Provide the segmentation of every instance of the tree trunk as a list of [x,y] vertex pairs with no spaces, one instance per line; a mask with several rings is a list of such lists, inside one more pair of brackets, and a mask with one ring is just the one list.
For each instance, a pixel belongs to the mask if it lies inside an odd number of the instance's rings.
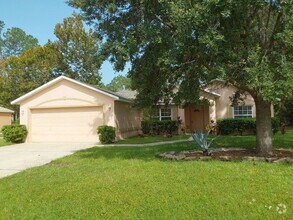
[[272,144],[272,134],[271,113],[271,103],[264,101],[262,97],[258,95],[255,99],[256,109],[256,147],[259,155],[262,156],[268,156],[272,154],[273,147]]

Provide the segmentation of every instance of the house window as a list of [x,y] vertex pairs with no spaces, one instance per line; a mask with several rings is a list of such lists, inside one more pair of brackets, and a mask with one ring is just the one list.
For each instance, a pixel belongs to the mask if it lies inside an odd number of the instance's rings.
[[161,109],[157,109],[153,118],[153,119],[160,120],[160,121],[163,120],[172,120],[172,112],[171,108],[159,108]]
[[235,106],[234,109],[234,118],[252,118],[252,106]]

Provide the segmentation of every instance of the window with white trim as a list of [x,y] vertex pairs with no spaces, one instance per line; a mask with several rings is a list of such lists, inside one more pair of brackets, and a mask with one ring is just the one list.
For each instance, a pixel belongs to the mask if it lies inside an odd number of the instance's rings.
[[252,118],[252,106],[235,106],[234,109],[234,118]]
[[151,118],[162,121],[163,120],[172,120],[172,109],[170,108],[159,108],[161,109],[157,109],[153,117]]

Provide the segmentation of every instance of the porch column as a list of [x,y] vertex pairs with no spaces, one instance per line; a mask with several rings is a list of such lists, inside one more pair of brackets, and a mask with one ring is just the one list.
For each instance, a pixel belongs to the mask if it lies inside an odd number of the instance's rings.
[[178,118],[179,116],[182,122],[181,126],[179,126],[178,131],[179,134],[181,134],[185,132],[181,130],[181,128],[185,128],[185,113],[184,108],[182,108],[178,107]]
[[215,100],[211,99],[208,101],[210,102],[209,111],[209,119],[212,120],[216,121],[216,104]]

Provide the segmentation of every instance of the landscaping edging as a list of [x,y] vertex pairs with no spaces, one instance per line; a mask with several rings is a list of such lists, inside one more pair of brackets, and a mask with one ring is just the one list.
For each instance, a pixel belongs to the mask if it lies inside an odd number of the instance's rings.
[[212,156],[203,156],[201,151],[195,150],[178,152],[172,151],[163,153],[156,155],[156,157],[170,160],[181,161],[179,160],[185,161],[189,161],[193,160],[204,161],[216,160],[223,161],[251,161],[258,162],[281,163],[288,163],[293,164],[293,150],[285,149],[278,149],[274,150],[274,155],[267,157],[262,157],[256,156],[256,149],[250,149],[250,150],[242,148],[222,148],[212,154]]

